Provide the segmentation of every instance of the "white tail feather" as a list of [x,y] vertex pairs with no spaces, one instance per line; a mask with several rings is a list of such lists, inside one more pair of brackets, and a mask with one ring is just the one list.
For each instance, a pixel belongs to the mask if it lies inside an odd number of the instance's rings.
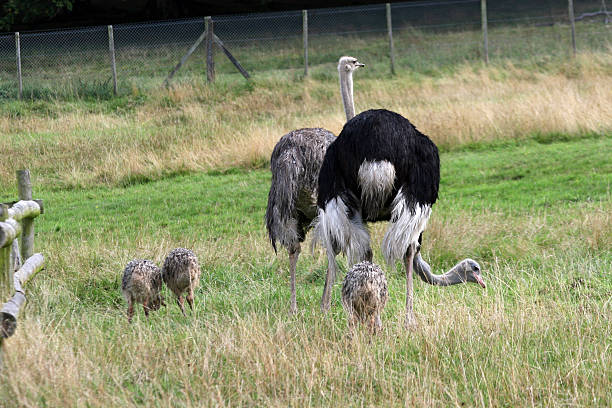
[[393,188],[395,180],[395,167],[388,161],[377,161],[369,162],[364,160],[359,169],[358,174],[359,183],[362,190],[361,199],[361,204],[369,218],[374,220],[384,205],[389,195]]

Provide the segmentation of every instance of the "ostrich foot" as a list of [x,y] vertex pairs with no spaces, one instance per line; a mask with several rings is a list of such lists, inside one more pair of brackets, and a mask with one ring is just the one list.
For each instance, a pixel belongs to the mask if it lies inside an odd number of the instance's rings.
[[405,328],[408,330],[414,330],[417,328],[418,324],[416,318],[413,313],[411,313],[406,315],[405,324]]

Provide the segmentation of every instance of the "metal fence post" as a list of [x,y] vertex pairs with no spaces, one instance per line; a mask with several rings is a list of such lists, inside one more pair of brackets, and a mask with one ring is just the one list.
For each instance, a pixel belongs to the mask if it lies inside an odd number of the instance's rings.
[[113,90],[115,96],[118,92],[117,81],[116,65],[115,58],[115,51],[114,42],[113,29],[112,25],[108,25],[108,35],[109,47],[111,67],[112,72],[113,84]]
[[575,20],[574,11],[573,0],[568,0],[568,8],[569,16],[571,27],[571,32],[572,46],[573,54],[575,57],[577,50],[575,34]]
[[387,28],[389,40],[390,53],[391,71],[391,75],[395,75],[396,72],[395,67],[395,56],[393,39],[392,26],[392,22],[391,7],[390,3],[386,3],[386,14]]
[[487,7],[486,0],[481,0],[481,19],[483,38],[483,50],[485,62],[487,65],[489,62],[488,39],[488,28]]
[[307,10],[302,10],[303,30],[303,37],[304,59],[304,76],[308,76],[308,14]]
[[16,55],[17,70],[18,84],[18,97],[20,101],[22,98],[23,87],[22,86],[22,74],[21,63],[20,40],[20,36],[19,32],[15,32]]
[[213,40],[214,32],[213,26],[213,22],[210,16],[205,17],[206,33],[206,55],[207,77],[207,82],[214,82],[215,78],[214,65],[213,45],[214,46]]

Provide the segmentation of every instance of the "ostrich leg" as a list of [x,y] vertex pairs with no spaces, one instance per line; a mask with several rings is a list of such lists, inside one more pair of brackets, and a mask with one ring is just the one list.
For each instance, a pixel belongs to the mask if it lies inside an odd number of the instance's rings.
[[127,314],[128,318],[128,322],[131,324],[134,313],[133,301],[134,300],[130,299],[128,301],[128,309]]
[[299,244],[289,252],[290,270],[290,285],[291,291],[290,310],[290,314],[294,314],[297,312],[296,293],[296,268],[298,259],[301,249]]
[[406,279],[406,318],[405,325],[407,329],[414,329],[416,326],[416,319],[414,315],[413,306],[413,263],[416,250],[416,246],[414,244],[410,244],[406,253],[405,257]]
[[335,255],[333,252],[327,251],[328,259],[328,267],[324,289],[322,298],[321,303],[321,308],[324,313],[328,312],[331,306],[331,292],[333,285],[335,282],[337,264],[336,266]]

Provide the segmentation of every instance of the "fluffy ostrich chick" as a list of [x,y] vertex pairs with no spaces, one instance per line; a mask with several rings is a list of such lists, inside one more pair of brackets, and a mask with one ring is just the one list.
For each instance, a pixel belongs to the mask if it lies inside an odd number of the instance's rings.
[[122,292],[128,304],[128,321],[131,323],[134,312],[134,303],[142,303],[145,315],[148,317],[149,311],[155,311],[159,309],[161,305],[165,305],[163,297],[161,296],[162,278],[160,269],[151,260],[132,260],[127,265],[124,271],[122,281]]
[[184,316],[185,314],[183,293],[187,292],[186,300],[193,311],[194,290],[198,285],[201,272],[197,258],[191,250],[183,248],[176,248],[169,253],[164,262],[162,269],[162,273],[163,281],[168,287],[177,297],[177,302]]
[[342,290],[342,303],[344,308],[347,313],[349,329],[353,329],[357,321],[368,325],[370,330],[374,334],[382,328],[382,322],[380,316],[386,304],[388,297],[387,283],[385,275],[380,266],[367,261],[363,261],[354,265],[347,273],[344,280]]

